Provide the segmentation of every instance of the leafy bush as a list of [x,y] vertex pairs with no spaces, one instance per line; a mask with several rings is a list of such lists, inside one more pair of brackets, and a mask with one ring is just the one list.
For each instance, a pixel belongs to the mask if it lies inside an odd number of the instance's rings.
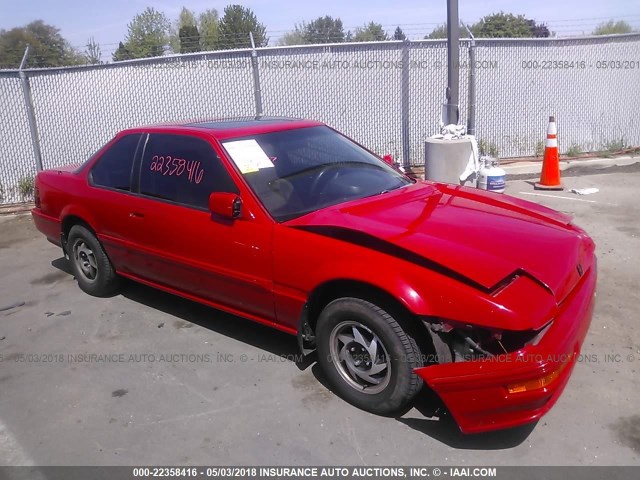
[[610,152],[614,152],[618,151],[623,150],[628,147],[628,145],[625,140],[624,136],[619,139],[606,142],[604,145],[606,151]]
[[480,155],[484,156],[488,156],[492,157],[497,158],[499,154],[499,150],[496,144],[492,142],[493,143],[488,143],[484,140],[480,140],[478,143],[478,147]]
[[34,193],[34,177],[24,177],[19,180],[18,185],[18,190],[23,199],[26,200],[32,198]]
[[571,157],[575,157],[581,154],[582,152],[581,146],[576,144],[574,144],[566,151],[566,156]]

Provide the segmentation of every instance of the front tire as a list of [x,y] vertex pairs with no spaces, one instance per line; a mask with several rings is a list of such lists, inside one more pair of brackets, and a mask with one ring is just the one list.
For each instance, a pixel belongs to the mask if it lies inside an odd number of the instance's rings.
[[67,243],[67,249],[70,259],[72,270],[80,288],[85,292],[91,295],[100,297],[109,296],[117,292],[119,285],[119,279],[100,243],[94,234],[83,225],[74,225],[69,232]]
[[348,297],[334,300],[323,309],[318,320],[316,332],[319,363],[332,386],[340,396],[359,408],[378,414],[389,415],[406,408],[417,394],[422,386],[422,379],[413,370],[420,367],[422,355],[415,341],[388,312],[369,302],[361,299]]

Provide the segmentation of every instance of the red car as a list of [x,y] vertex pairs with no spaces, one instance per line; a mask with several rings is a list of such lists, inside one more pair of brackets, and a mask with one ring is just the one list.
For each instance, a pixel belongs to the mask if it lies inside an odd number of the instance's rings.
[[463,432],[470,433],[510,427],[536,420],[552,407],[567,382],[591,320],[596,286],[596,261],[593,241],[565,215],[519,199],[458,186],[412,180],[374,154],[322,123],[301,120],[261,118],[142,127],[123,131],[83,165],[40,172],[36,180],[36,205],[32,212],[36,227],[67,254],[80,288],[92,295],[112,295],[122,276],[297,335],[304,353],[317,349],[317,359],[336,393],[356,406],[375,413],[389,415],[406,409],[426,384],[441,397]]

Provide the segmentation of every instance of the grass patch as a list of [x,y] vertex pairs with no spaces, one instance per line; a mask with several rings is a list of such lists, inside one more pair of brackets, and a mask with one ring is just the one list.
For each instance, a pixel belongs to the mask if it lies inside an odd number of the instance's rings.
[[32,199],[34,192],[34,177],[24,177],[19,180],[18,185],[18,193],[22,196],[23,200]]
[[573,144],[566,152],[566,156],[570,157],[574,157],[579,156],[582,152],[583,154],[582,149],[580,145]]
[[478,143],[478,147],[480,155],[484,156],[488,156],[492,157],[497,158],[499,154],[499,150],[496,144],[492,142],[488,143],[484,140],[480,140]]

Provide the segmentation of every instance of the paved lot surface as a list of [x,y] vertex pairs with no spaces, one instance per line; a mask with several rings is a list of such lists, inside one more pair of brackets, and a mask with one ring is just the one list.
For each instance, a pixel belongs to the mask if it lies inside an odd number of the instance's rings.
[[295,338],[133,283],[127,285],[122,294],[105,300],[89,297],[79,290],[58,250],[35,231],[29,217],[0,217],[0,464],[64,465],[69,464],[322,464],[587,465],[640,464],[640,308],[640,170],[636,167],[625,167],[611,173],[565,178],[567,188],[599,187],[600,193],[582,197],[566,191],[537,195],[526,180],[511,181],[506,192],[570,213],[597,240],[600,271],[597,310],[582,353],[590,359],[579,363],[559,403],[536,425],[504,432],[464,437],[434,400],[425,395],[415,408],[399,419],[378,417],[355,409],[328,390],[316,366],[296,363],[297,348]]

